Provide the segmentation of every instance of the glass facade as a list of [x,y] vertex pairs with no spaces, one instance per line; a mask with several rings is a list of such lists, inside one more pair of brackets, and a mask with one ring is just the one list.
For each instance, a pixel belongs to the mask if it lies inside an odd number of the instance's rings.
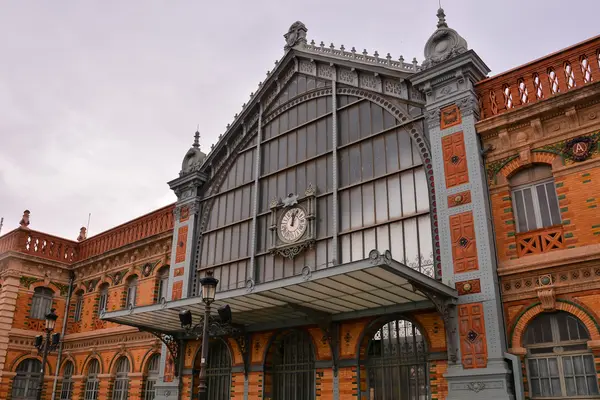
[[[248,280],[261,283],[300,274],[304,265],[316,270],[367,258],[370,249],[391,250],[393,258],[429,276],[434,276],[428,184],[420,154],[409,133],[409,129],[381,106],[365,98],[339,94],[333,98],[330,82],[299,74],[292,78],[281,95],[262,113],[260,129],[248,132],[253,138],[239,154],[221,185],[207,189],[203,206],[209,209],[209,217],[202,233],[198,262],[200,269],[212,269],[219,280],[219,291],[225,291],[245,287]],[[297,193],[301,199],[309,185],[316,189],[315,243],[292,259],[272,255],[270,208],[272,201]],[[415,107],[404,105],[405,115],[421,112]],[[256,197],[256,220],[253,206]]]

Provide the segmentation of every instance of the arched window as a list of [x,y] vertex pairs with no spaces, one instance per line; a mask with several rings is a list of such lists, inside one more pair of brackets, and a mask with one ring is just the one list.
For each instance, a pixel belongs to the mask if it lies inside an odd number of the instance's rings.
[[98,313],[101,314],[102,312],[107,310],[108,306],[108,285],[109,284],[105,283],[104,284],[100,286],[100,293],[98,305]]
[[45,315],[49,312],[52,306],[53,295],[54,293],[51,289],[44,287],[37,287],[34,291],[31,308],[30,314],[30,318],[35,319],[45,319]]
[[384,324],[371,338],[368,345],[367,358],[367,381],[369,394],[368,398],[374,400],[420,400],[429,398],[427,353],[425,339],[419,330],[412,322],[400,319]]
[[163,267],[160,271],[159,269],[158,278],[158,289],[157,302],[161,303],[162,299],[167,299],[168,282],[169,276],[169,268],[167,267]]
[[40,361],[36,359],[28,359],[21,362],[16,369],[16,375],[13,381],[12,392],[12,400],[35,400],[36,398],[42,365]]
[[144,388],[144,400],[154,400],[156,395],[155,385],[158,380],[159,376],[160,362],[160,354],[156,354],[151,356],[150,360],[148,361],[148,365]]
[[112,400],[127,400],[129,391],[129,379],[130,365],[129,361],[127,357],[122,357],[117,360],[116,367],[116,374],[114,384]]
[[74,312],[74,320],[75,322],[79,322],[81,320],[83,307],[83,299],[84,301],[83,295],[83,291],[80,291],[76,296],[76,300]]
[[313,343],[307,333],[300,331],[293,331],[276,340],[272,345],[266,367],[271,377],[272,386],[271,388],[273,400],[315,400],[315,355]]
[[210,343],[209,352],[207,362],[207,384],[208,398],[216,400],[228,400],[231,396],[231,359],[229,349],[223,340],[217,340]]
[[60,395],[60,400],[72,400],[73,382],[72,378],[74,371],[74,366],[71,361],[67,361],[63,369],[63,378],[61,390]]
[[100,372],[100,365],[98,359],[92,359],[89,364],[88,367],[85,389],[84,400],[97,400],[98,396],[99,386],[99,380],[98,375]]
[[524,169],[516,173],[510,180],[510,184],[512,188],[512,194],[513,208],[516,219],[517,232],[525,232],[561,224],[560,210],[551,168],[549,165],[541,164],[537,164],[532,167]]
[[137,276],[133,276],[129,278],[128,277],[127,285],[126,306],[127,308],[136,306],[137,289],[138,285],[138,278]]
[[587,342],[590,338],[586,328],[579,319],[565,312],[541,314],[530,323],[525,333],[524,344],[527,350],[527,370],[529,381],[531,398],[547,398],[571,396],[595,396],[599,394],[594,358],[587,347]]

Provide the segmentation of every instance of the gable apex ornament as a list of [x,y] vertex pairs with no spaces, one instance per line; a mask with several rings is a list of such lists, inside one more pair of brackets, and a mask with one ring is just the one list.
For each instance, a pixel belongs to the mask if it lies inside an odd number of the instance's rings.
[[307,43],[306,38],[307,29],[305,25],[299,21],[295,21],[290,27],[288,31],[284,36],[286,43],[283,49],[286,51],[300,43],[305,44]]
[[437,29],[432,35],[427,42],[424,49],[425,60],[422,64],[423,69],[430,68],[446,60],[454,57],[467,51],[468,47],[466,40],[453,29],[449,28],[446,22],[444,10],[440,8],[437,13],[438,20]]

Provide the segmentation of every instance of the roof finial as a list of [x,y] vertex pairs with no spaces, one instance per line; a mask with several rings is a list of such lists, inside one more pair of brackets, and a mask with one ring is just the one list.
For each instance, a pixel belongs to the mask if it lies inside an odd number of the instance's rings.
[[194,141],[193,146],[194,148],[198,148],[200,147],[199,142],[200,135],[199,130],[199,124],[195,133],[194,137]]
[[446,22],[445,17],[446,16],[444,11],[442,7],[441,9],[441,0],[440,3],[440,7],[438,10],[437,15],[438,19],[437,28],[447,28],[448,26]]

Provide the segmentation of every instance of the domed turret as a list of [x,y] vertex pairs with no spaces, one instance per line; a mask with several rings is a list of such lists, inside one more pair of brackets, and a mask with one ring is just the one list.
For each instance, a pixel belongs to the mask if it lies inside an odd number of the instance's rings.
[[194,142],[192,146],[188,151],[185,156],[182,164],[181,175],[183,175],[193,171],[198,170],[207,155],[200,151],[199,139],[200,135],[199,131],[195,131]]
[[421,64],[424,69],[429,68],[446,60],[466,52],[468,48],[466,40],[453,29],[449,28],[446,22],[444,10],[440,8],[437,13],[438,20],[437,29],[432,35],[427,42],[424,49],[425,61]]

